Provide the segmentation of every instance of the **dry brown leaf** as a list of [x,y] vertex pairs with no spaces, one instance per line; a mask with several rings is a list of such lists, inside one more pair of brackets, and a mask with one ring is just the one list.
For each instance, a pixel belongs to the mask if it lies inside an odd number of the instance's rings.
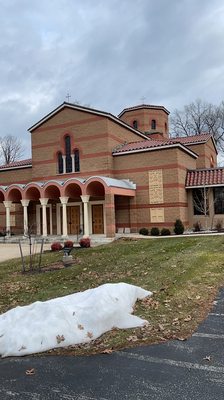
[[160,331],[164,331],[165,329],[163,325],[161,324],[158,325]]
[[188,316],[184,319],[184,322],[188,322],[192,320],[192,317],[190,315]]
[[61,342],[65,340],[65,339],[64,335],[57,335],[56,338],[58,344],[62,343]]
[[87,337],[92,338],[93,337],[93,333],[91,332],[87,332]]
[[33,368],[26,370],[26,375],[34,375],[35,373],[35,369]]
[[129,336],[126,340],[132,342],[136,342],[138,339],[139,338],[135,335],[133,335]]
[[83,330],[84,330],[84,328],[80,323],[78,326],[78,329]]
[[113,350],[111,349],[106,349],[102,351],[102,354],[109,354],[113,353]]

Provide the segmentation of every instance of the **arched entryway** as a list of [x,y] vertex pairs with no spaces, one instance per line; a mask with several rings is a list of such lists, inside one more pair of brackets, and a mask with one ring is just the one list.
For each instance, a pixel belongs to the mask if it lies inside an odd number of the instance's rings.
[[[83,213],[81,196],[82,194],[82,190],[80,185],[81,184],[73,181],[68,181],[64,189],[64,194],[65,198],[68,198],[67,207],[67,231],[68,235],[79,235],[84,232],[83,221]],[[59,215],[62,216],[62,214]]]
[[6,210],[6,230],[8,234],[23,234],[24,228],[24,224],[23,209],[21,201],[22,199],[22,192],[21,188],[12,186],[8,189],[6,197],[6,201],[4,203]]
[[104,208],[105,200],[105,188],[104,183],[98,180],[93,180],[87,184],[86,189],[86,195],[89,196],[89,205],[90,229],[90,233],[95,234],[104,234],[106,230],[105,223],[105,206]]

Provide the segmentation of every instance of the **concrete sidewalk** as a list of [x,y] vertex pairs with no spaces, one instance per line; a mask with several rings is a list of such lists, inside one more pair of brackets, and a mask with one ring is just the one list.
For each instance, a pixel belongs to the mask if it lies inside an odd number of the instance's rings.
[[[0,263],[8,260],[21,257],[19,245],[18,243],[0,243]],[[22,248],[23,254],[24,256],[29,254],[30,248],[30,247],[28,244],[24,243],[22,243]],[[44,250],[46,250],[50,249],[51,244],[49,243],[45,244],[44,245]],[[39,243],[37,249],[41,248],[40,247]]]
[[[69,400],[181,400],[222,400],[224,396],[224,290],[221,290],[212,311],[191,338],[185,341],[171,341],[162,344],[140,347],[112,353],[85,357],[73,357],[41,356],[0,359],[0,400],[56,400],[60,399]],[[35,375],[26,375],[26,370],[35,369]]]

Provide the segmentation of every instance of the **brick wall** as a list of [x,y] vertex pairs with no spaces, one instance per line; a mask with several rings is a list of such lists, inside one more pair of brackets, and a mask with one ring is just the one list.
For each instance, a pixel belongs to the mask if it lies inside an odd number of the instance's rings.
[[[130,211],[135,210],[136,219],[131,221],[131,226],[132,230],[139,230],[142,226],[150,227],[156,225],[162,227],[172,227],[176,218],[181,218],[186,225],[188,225],[188,215],[187,200],[185,188],[186,168],[195,168],[196,163],[195,159],[186,153],[175,148],[171,149],[157,150],[114,157],[114,176],[119,179],[126,179],[127,177],[137,185],[136,194],[136,202],[130,201]],[[151,203],[150,198],[150,190],[149,175],[150,171],[162,171],[162,183],[163,199],[157,203]],[[164,213],[164,221],[155,224],[151,219],[151,209],[163,209]]]
[[8,185],[16,182],[17,183],[26,183],[32,180],[32,168],[20,168],[22,169],[0,170],[0,185]]
[[[138,121],[138,130],[142,131],[143,132],[155,132],[151,128],[151,124],[152,120],[156,120],[156,127],[155,131],[161,132],[163,133],[163,136],[167,138],[169,129],[168,126],[168,117],[167,113],[162,110],[144,108],[141,109],[133,110],[126,111],[120,118],[122,120],[132,126],[133,126],[133,121],[136,120]],[[166,125],[166,130],[165,127],[165,123]]]

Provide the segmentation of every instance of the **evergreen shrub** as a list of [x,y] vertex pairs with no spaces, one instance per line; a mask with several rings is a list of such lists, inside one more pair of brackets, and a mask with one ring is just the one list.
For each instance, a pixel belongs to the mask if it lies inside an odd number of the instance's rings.
[[146,228],[142,228],[139,230],[139,234],[144,235],[146,235],[146,237],[149,233],[148,229]]
[[176,235],[180,235],[183,234],[184,230],[184,226],[181,220],[180,219],[176,219],[174,226],[174,232]]
[[158,227],[152,227],[151,230],[151,232],[150,232],[152,236],[159,236],[160,232]]
[[169,229],[167,228],[162,228],[161,233],[162,236],[166,236],[171,235],[171,233]]

